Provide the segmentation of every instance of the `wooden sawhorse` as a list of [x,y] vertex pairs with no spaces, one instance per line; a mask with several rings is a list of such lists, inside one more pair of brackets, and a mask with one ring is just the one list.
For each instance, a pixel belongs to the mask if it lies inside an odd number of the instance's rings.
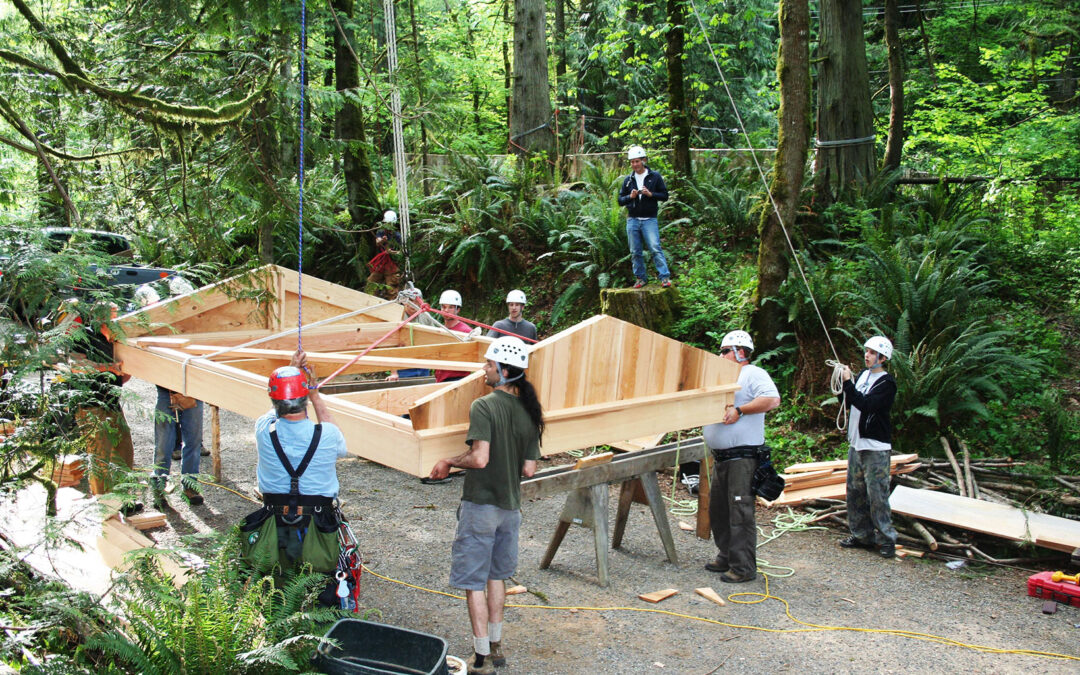
[[531,499],[570,490],[555,532],[540,565],[541,570],[548,568],[571,525],[576,524],[593,530],[599,583],[606,587],[609,583],[608,560],[608,483],[618,482],[622,483],[612,547],[618,549],[621,544],[631,504],[635,501],[647,504],[652,512],[668,560],[677,565],[677,554],[657,478],[657,472],[674,464],[677,456],[680,462],[697,460],[704,456],[704,444],[700,438],[677,444],[669,444],[646,450],[615,456],[607,453],[582,460],[578,464],[550,468],[521,483],[522,499]]

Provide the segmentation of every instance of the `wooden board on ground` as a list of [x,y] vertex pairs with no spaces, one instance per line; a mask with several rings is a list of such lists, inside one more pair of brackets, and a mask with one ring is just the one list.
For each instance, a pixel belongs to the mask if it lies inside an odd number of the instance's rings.
[[[489,392],[478,366],[491,339],[481,336],[468,341],[460,334],[416,322],[399,325],[405,315],[401,306],[271,264],[233,279],[158,303],[120,318],[122,340],[113,350],[125,373],[243,415],[257,417],[269,409],[265,378],[274,368],[287,364],[297,337],[294,323],[302,278],[304,320],[341,319],[303,330],[303,346],[318,374],[323,376],[386,339],[345,371],[378,373],[404,367],[449,368],[470,373],[463,379],[431,387],[404,387],[384,396],[378,389],[356,394],[322,394],[344,435],[350,453],[417,476],[427,475],[437,460],[461,454],[472,401]],[[716,411],[733,402],[739,368],[728,360],[609,316],[595,316],[531,346],[529,375],[545,412],[544,455],[633,439],[644,446],[665,434],[715,421]]]
[[666,589],[652,592],[638,595],[639,599],[652,603],[657,603],[670,597],[678,593],[678,589]]
[[139,530],[146,530],[164,526],[166,523],[166,517],[164,513],[153,511],[147,511],[123,518],[125,522]]
[[695,588],[695,593],[721,606],[725,606],[726,603],[722,597],[711,587],[704,587],[700,588]]
[[898,486],[890,498],[890,505],[894,513],[936,522],[1016,541],[1027,541],[1039,546],[1065,552],[1071,552],[1080,546],[1080,522],[1054,516],[1026,511],[1010,506],[934,491]]
[[[828,469],[847,469],[847,459],[820,462],[802,463],[789,466],[785,468],[783,473],[787,474],[798,473]],[[903,455],[893,455],[890,460],[891,465],[904,464],[918,460],[918,454],[905,454]]]

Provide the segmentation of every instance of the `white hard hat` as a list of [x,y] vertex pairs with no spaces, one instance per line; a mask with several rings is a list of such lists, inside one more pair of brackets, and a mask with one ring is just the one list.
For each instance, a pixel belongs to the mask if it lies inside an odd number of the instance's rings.
[[145,307],[160,302],[160,296],[156,290],[149,284],[145,284],[138,287],[134,294],[134,298],[138,307]]
[[525,293],[523,291],[515,289],[510,291],[507,296],[505,302],[508,303],[519,303],[523,305],[527,304]]
[[444,290],[440,296],[439,303],[441,305],[453,305],[460,308],[462,305],[462,299],[460,293],[454,290]]
[[194,286],[187,280],[180,276],[171,276],[168,280],[169,291],[171,295],[183,295],[194,292],[195,290]]
[[396,212],[392,210],[386,210],[383,215],[383,223],[394,223],[398,222],[398,216]]
[[728,347],[743,347],[753,351],[754,345],[750,336],[746,331],[738,330],[727,333],[722,339],[721,348]]
[[513,336],[503,336],[498,338],[487,347],[484,358],[498,363],[523,369],[528,369],[528,347],[520,338]]
[[891,358],[893,351],[893,345],[889,339],[883,336],[874,336],[865,341],[864,348],[873,350],[879,354],[887,360]]
[[646,152],[644,148],[638,145],[634,145],[629,148],[628,153],[628,159],[633,160],[633,159],[644,158],[646,157]]

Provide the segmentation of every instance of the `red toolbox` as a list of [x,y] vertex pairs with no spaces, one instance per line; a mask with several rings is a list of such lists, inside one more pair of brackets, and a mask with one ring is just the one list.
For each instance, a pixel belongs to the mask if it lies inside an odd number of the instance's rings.
[[1029,577],[1027,585],[1028,589],[1028,595],[1046,600],[1053,600],[1063,604],[1080,607],[1080,586],[1070,581],[1062,581],[1056,582],[1052,580],[1053,571],[1043,571]]

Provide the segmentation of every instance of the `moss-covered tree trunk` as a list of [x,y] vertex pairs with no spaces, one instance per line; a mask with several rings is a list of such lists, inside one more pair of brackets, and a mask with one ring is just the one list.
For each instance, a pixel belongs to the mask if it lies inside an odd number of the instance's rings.
[[512,108],[510,124],[510,134],[513,153],[527,155],[543,153],[552,156],[555,148],[555,138],[549,125],[552,115],[548,69],[546,33],[546,4],[541,0],[514,0],[514,48]]
[[668,102],[671,125],[671,139],[673,150],[673,164],[675,183],[692,177],[692,170],[690,154],[690,126],[686,108],[683,68],[685,33],[685,11],[684,0],[667,0],[667,18],[670,28],[666,38],[665,53],[668,81]]
[[890,97],[890,111],[887,142],[882,165],[883,171],[894,171],[900,167],[904,137],[903,47],[899,32],[900,16],[897,0],[885,0],[885,41],[888,53],[888,62]]
[[[343,172],[346,188],[348,211],[354,227],[370,227],[380,210],[367,151],[363,113],[354,96],[345,96],[343,104],[337,115],[336,126],[343,149]],[[359,67],[353,55],[355,40],[350,26],[354,17],[354,0],[334,0],[334,9],[344,18],[341,22],[345,35],[335,29],[335,61],[334,65],[337,91],[357,93],[359,88]],[[368,247],[366,241],[358,245],[364,248]]]
[[673,288],[646,287],[642,289],[606,289],[601,292],[601,313],[615,317],[661,334],[667,334],[681,311],[681,302],[677,290]]
[[871,105],[863,29],[862,4],[859,0],[821,0],[821,25],[819,38],[817,132],[818,144],[815,162],[815,183],[816,201],[819,206],[832,203],[842,191],[863,186],[872,179],[876,171],[873,113]]
[[787,319],[783,309],[770,299],[776,296],[789,271],[788,249],[779,218],[792,232],[803,181],[810,135],[809,11],[807,0],[782,0],[779,7],[780,46],[777,69],[780,87],[779,134],[770,189],[774,202],[766,206],[759,224],[758,286],[751,328],[759,351],[775,346],[777,335],[784,330]]

